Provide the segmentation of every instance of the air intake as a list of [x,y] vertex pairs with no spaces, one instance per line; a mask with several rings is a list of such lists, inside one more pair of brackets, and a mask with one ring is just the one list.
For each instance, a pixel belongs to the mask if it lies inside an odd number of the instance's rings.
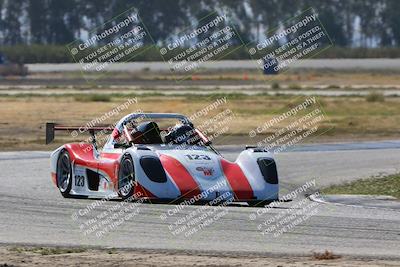
[[261,172],[263,176],[265,181],[270,184],[278,184],[278,176],[275,161],[271,158],[259,158],[257,161],[258,164]]
[[162,183],[166,182],[167,180],[166,174],[162,165],[160,161],[157,157],[151,156],[142,156],[140,160],[140,164],[148,178],[153,182]]

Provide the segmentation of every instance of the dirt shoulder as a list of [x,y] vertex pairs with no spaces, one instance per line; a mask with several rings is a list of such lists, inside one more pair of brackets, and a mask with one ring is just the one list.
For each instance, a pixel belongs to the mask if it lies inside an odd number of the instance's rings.
[[30,266],[34,265],[41,266],[148,266],[188,266],[192,265],[201,266],[309,266],[399,266],[400,261],[388,259],[368,259],[344,257],[327,252],[319,253],[311,253],[307,256],[293,256],[249,254],[225,253],[203,253],[184,251],[161,251],[139,250],[111,249],[99,249],[48,247],[31,247],[3,245],[0,248],[0,266]]

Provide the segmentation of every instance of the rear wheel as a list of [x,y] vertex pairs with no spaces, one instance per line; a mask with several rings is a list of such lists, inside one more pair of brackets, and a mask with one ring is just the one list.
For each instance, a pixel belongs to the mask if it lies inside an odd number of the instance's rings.
[[72,185],[72,170],[70,158],[68,151],[64,150],[65,151],[62,151],[58,159],[57,164],[57,173],[56,171],[57,179],[57,185],[61,194],[65,197],[70,197],[70,193]]
[[133,196],[134,192],[135,173],[134,168],[134,164],[132,159],[130,155],[128,154],[127,154],[123,156],[121,160],[120,167],[118,175],[118,193],[120,197],[124,200],[125,200]]

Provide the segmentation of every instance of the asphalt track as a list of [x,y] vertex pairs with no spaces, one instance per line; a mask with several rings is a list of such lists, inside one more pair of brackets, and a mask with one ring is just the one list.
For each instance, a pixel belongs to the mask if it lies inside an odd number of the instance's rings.
[[[313,216],[305,219],[283,234],[275,236],[271,233],[263,235],[260,230],[264,222],[282,213],[293,214],[305,207],[314,203],[298,195],[292,202],[284,203],[264,214],[259,209],[241,206],[230,206],[217,211],[222,215],[196,233],[185,236],[185,233],[173,234],[169,227],[182,218],[200,211],[203,206],[188,206],[173,214],[178,206],[165,204],[131,203],[129,207],[133,212],[127,214],[137,213],[101,237],[96,237],[96,232],[84,235],[85,227],[91,225],[88,220],[123,203],[118,201],[108,201],[86,215],[80,215],[96,200],[78,199],[63,199],[50,180],[49,171],[49,152],[0,152],[0,243],[9,243],[47,245],[76,245],[144,249],[156,249],[223,252],[256,253],[308,254],[312,251],[331,250],[337,254],[367,257],[400,258],[400,211],[383,207],[379,208],[326,204],[319,204],[315,207]],[[317,188],[327,185],[374,175],[400,172],[400,142],[392,142],[352,143],[329,145],[307,145],[276,155],[282,188],[282,195],[315,178]],[[233,159],[241,148],[236,146],[229,146],[221,149],[227,158]],[[296,205],[296,209],[287,209]],[[163,214],[168,216],[161,219]]]

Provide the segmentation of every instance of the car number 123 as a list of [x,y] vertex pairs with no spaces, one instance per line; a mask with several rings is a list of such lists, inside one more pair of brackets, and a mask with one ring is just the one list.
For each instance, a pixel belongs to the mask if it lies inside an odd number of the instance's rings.
[[200,154],[186,154],[188,155],[184,155],[190,160],[211,160],[211,158],[209,156]]
[[75,186],[83,187],[84,185],[84,176],[80,175],[75,175]]

